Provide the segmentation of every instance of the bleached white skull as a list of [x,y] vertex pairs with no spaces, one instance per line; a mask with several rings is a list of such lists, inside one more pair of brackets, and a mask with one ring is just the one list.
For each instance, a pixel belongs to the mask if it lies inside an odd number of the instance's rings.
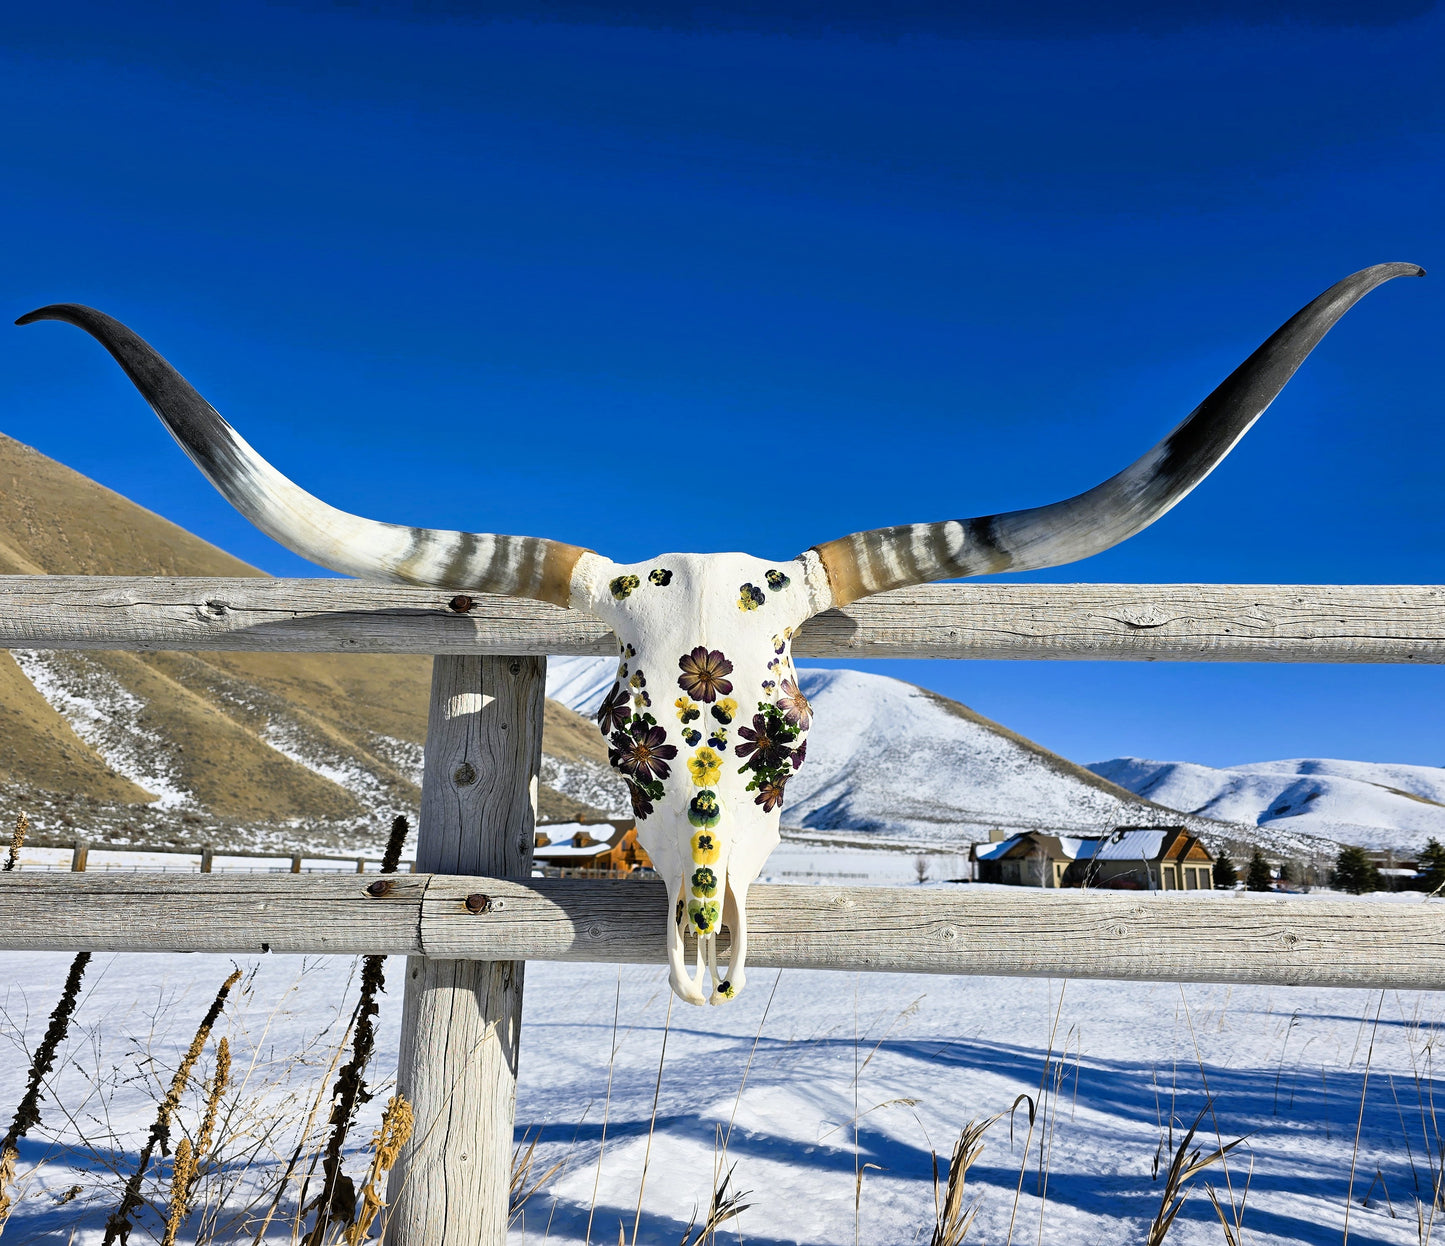
[[[90,308],[69,304],[46,307],[18,321],[62,320],[87,330],[113,355],[192,459],[235,507],[282,544],[325,567],[366,578],[529,597],[589,612],[613,627],[621,648],[617,681],[597,716],[613,762],[631,791],[639,838],[668,886],[668,951],[672,989],[691,1003],[722,1002],[741,990],[745,981],[747,889],[777,843],[785,786],[804,761],[811,711],[798,686],[789,651],[796,631],[811,616],[871,594],[928,581],[1061,565],[1102,551],[1143,529],[1189,493],[1243,436],[1333,324],[1363,295],[1390,278],[1424,271],[1398,262],[1366,269],[1336,284],[1290,319],[1161,442],[1125,470],[1087,492],[1050,505],[977,518],[872,530],[816,546],[795,559],[770,562],[740,554],[670,554],[623,567],[580,547],[544,539],[411,528],[357,517],[328,506],[271,468],[149,345],[117,321]],[[726,968],[717,965],[716,940],[722,926],[731,930],[732,946]],[[684,963],[684,933],[699,935],[694,969]]]

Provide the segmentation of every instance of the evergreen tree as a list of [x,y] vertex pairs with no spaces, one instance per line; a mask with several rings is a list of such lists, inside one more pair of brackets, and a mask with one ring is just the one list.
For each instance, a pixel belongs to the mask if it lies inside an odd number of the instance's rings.
[[1445,846],[1435,839],[1430,837],[1418,863],[1419,877],[1415,885],[1418,889],[1428,892],[1433,892],[1445,884]]
[[1271,889],[1273,881],[1273,877],[1271,869],[1261,850],[1256,848],[1253,852],[1246,876],[1246,889],[1252,891],[1267,891]]
[[1382,880],[1377,867],[1368,858],[1362,848],[1348,846],[1341,849],[1336,861],[1331,880],[1334,887],[1352,894],[1360,894],[1380,889]]
[[1233,889],[1238,881],[1238,871],[1231,859],[1222,855],[1215,860],[1213,867],[1213,883],[1215,888],[1222,889]]

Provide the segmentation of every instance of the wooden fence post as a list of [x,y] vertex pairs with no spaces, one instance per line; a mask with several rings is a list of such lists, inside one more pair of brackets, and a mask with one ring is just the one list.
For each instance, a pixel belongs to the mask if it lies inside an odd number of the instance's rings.
[[89,844],[84,840],[76,840],[73,845],[72,851],[71,872],[84,872],[86,868]]
[[212,845],[203,845],[201,850],[200,859],[200,872],[204,873],[208,873],[212,872],[214,849]]
[[[416,1113],[413,1133],[390,1177],[387,1240],[390,1246],[505,1246],[524,962],[449,961],[414,957],[408,959],[398,1083]],[[420,872],[522,877],[530,874],[540,765],[546,662],[542,657],[438,656],[434,661],[416,865]]]

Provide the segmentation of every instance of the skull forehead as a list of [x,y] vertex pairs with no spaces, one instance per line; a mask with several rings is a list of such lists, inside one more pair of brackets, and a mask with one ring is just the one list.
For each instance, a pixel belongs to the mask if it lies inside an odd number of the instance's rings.
[[696,554],[674,553],[627,565],[610,565],[606,584],[597,586],[598,613],[612,623],[621,640],[653,658],[665,656],[664,650],[677,649],[674,659],[700,644],[712,649],[739,642],[767,660],[772,638],[787,628],[795,627],[812,613],[815,588],[807,566],[799,560],[767,561],[742,553]]

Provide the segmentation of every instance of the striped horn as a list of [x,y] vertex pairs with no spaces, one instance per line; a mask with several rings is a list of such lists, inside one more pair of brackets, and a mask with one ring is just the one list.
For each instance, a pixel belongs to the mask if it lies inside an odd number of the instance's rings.
[[1122,472],[1083,494],[1045,506],[970,519],[891,527],[858,533],[811,548],[826,569],[835,607],[889,589],[943,579],[1046,568],[1088,557],[1127,539],[1166,513],[1208,475],[1258,419],[1325,334],[1363,296],[1392,277],[1425,274],[1414,264],[1390,263],[1367,268],[1335,284],[1285,323],[1159,444]]
[[364,578],[533,598],[568,606],[573,567],[586,549],[545,539],[418,528],[374,521],[333,508],[297,486],[264,460],[156,350],[120,322],[96,310],[76,304],[56,304],[27,314],[16,322],[23,325],[42,320],[61,320],[89,332],[117,361],[184,450],[221,493],[257,527],[299,555],[331,569]]

